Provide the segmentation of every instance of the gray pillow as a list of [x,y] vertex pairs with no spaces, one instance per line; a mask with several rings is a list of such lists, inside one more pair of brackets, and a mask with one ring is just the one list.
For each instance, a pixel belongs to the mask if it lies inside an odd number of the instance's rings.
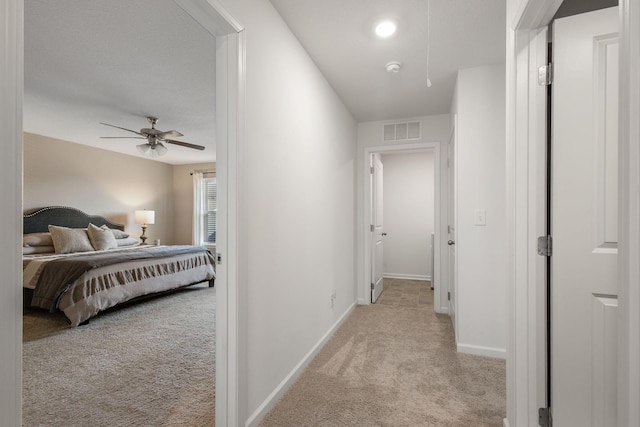
[[116,239],[117,245],[118,247],[122,247],[138,245],[139,243],[140,242],[136,239],[132,238],[125,238],[121,239]]
[[76,229],[51,225],[48,226],[52,239],[55,253],[64,254],[62,253],[85,252],[92,251],[94,250],[88,237],[87,230],[85,229]]
[[111,249],[118,247],[114,234],[111,229],[98,227],[92,224],[89,224],[87,232],[91,244],[95,250],[99,251]]
[[111,229],[107,227],[109,226],[103,225],[100,227],[105,230],[110,230],[113,234],[116,239],[122,239],[127,238],[130,236],[129,234],[117,229]]

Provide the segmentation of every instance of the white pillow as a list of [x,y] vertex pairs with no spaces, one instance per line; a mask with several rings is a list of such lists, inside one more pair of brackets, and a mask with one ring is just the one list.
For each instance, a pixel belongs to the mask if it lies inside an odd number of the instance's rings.
[[106,250],[115,248],[118,246],[113,231],[107,228],[105,229],[96,226],[90,223],[88,227],[87,233],[91,244],[94,249],[98,251]]
[[76,229],[51,225],[48,226],[52,239],[55,253],[64,254],[62,253],[84,252],[93,251],[93,248],[89,239],[86,229]]
[[38,233],[29,233],[23,235],[23,247],[32,246],[53,246],[53,242],[50,233],[46,232],[42,232]]
[[53,245],[49,246],[24,246],[23,249],[23,255],[29,255],[38,254],[49,253],[54,254],[55,250]]

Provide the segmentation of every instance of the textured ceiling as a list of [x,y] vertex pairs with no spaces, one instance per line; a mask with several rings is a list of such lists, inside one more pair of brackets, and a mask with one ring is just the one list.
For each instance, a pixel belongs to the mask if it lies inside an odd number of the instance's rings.
[[169,153],[157,160],[173,164],[199,163],[215,160],[215,39],[171,0],[25,0],[25,64],[24,131],[139,156],[136,145],[145,141],[137,139],[100,139],[99,136],[136,136],[98,123],[105,122],[137,131],[150,126],[145,117],[151,115],[159,118],[157,128],[163,130],[176,129],[185,135],[175,139],[206,146],[204,152],[168,144]]
[[[369,121],[449,113],[457,69],[504,62],[506,9],[505,0],[430,0],[430,72],[431,88],[426,87],[427,51],[427,0],[270,0],[358,121]],[[383,18],[397,21],[398,29],[395,35],[388,39],[378,39],[374,33],[374,24]],[[403,64],[399,74],[388,73],[384,65],[391,61],[398,61]]]
[[[196,163],[215,160],[215,77],[214,38],[171,0],[25,0],[25,74],[24,127],[25,131],[138,156],[135,146],[143,141],[134,139],[100,139],[99,136],[128,136],[127,132],[99,125],[104,122],[135,130],[149,126],[145,117],[151,115],[159,118],[157,128],[163,130],[176,129],[185,135],[180,140],[206,146],[203,152],[170,145],[168,154],[158,160],[174,164]],[[505,42],[505,0],[430,0],[431,16],[430,88],[426,88],[427,0],[270,0],[358,121],[386,120],[449,112],[457,69],[504,62]],[[380,40],[373,33],[373,26],[380,18],[393,18],[398,24],[398,31],[391,39]],[[387,73],[384,65],[390,61],[402,62],[402,70],[396,74]]]

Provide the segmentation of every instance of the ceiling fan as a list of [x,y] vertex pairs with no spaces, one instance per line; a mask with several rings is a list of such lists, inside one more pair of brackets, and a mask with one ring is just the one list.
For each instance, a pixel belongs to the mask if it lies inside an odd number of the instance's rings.
[[180,137],[184,135],[176,130],[162,131],[154,128],[158,120],[156,117],[149,116],[147,119],[151,125],[151,128],[142,128],[139,132],[134,130],[128,129],[110,124],[101,122],[100,124],[120,129],[137,134],[137,137],[100,137],[107,139],[131,138],[134,139],[146,139],[147,143],[137,145],[137,149],[144,154],[150,152],[151,156],[154,158],[164,155],[168,150],[164,143],[172,144],[199,150],[205,150],[204,146],[189,143],[168,138]]

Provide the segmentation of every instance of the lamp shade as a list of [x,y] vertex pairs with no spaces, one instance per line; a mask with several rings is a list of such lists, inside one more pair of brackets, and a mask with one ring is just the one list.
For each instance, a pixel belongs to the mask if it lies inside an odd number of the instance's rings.
[[154,224],[155,218],[155,211],[151,210],[136,210],[135,213],[135,220],[136,224]]

